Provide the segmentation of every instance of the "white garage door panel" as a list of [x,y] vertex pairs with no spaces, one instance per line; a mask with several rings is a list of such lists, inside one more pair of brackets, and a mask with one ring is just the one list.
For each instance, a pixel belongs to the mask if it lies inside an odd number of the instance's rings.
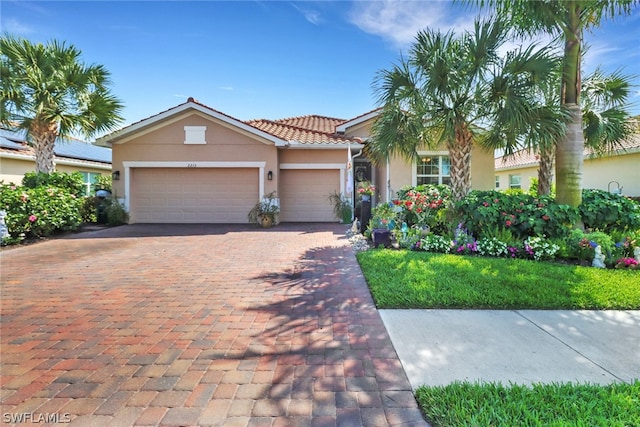
[[132,222],[145,223],[247,223],[247,213],[259,198],[258,169],[246,168],[192,169],[170,168],[139,168],[132,171],[131,218]]
[[286,169],[280,171],[281,187],[281,209],[280,220],[284,222],[336,222],[337,219],[333,212],[333,208],[328,198],[331,193],[340,191],[340,175],[339,170],[296,170]]

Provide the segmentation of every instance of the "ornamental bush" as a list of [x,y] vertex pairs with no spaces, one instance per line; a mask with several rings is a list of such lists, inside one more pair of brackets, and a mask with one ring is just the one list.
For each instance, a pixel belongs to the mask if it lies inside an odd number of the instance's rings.
[[36,185],[40,178],[28,173],[29,177],[25,176],[26,186],[22,186],[0,183],[0,209],[6,210],[5,222],[12,241],[19,241],[25,239],[48,236],[55,232],[76,229],[81,223],[81,212],[83,201],[83,197],[78,197],[69,189],[78,190],[74,183],[77,178],[61,176],[70,174],[53,174],[52,182],[57,182],[66,187],[59,187],[52,185]]
[[397,192],[397,198],[392,202],[398,208],[398,222],[404,222],[410,227],[415,226],[419,227],[428,226],[432,228],[436,227],[443,219],[442,213],[448,206],[451,199],[451,189],[445,185],[429,185],[405,186]]
[[24,187],[33,189],[40,187],[57,187],[65,190],[69,193],[79,197],[84,194],[85,188],[82,175],[80,172],[68,173],[52,172],[54,173],[30,172],[25,174],[22,183]]
[[602,190],[586,189],[582,192],[583,198],[582,203],[579,208],[580,215],[586,228],[597,230],[609,233],[615,230],[636,230],[640,229],[640,204],[629,198]]
[[485,235],[486,230],[505,229],[510,230],[514,237],[522,241],[528,237],[543,236],[555,237],[566,236],[569,225],[577,222],[579,218],[578,210],[567,205],[557,204],[553,198],[548,196],[535,197],[519,192],[506,193],[493,190],[489,191],[474,190],[467,196],[455,204],[455,210],[460,219],[472,234],[481,237]]

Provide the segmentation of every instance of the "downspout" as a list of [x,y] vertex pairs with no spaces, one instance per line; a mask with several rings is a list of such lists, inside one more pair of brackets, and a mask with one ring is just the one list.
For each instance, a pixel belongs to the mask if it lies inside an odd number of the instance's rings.
[[[352,216],[352,221],[354,220],[355,216],[355,187],[351,192],[351,196]],[[363,151],[362,147],[358,153],[352,156],[352,167],[355,166],[355,161],[353,160],[357,157],[361,156],[363,152]],[[355,178],[354,180],[354,188],[355,186]],[[354,170],[355,172],[355,167]]]
[[387,157],[386,166],[386,200],[387,204],[390,200],[391,189],[390,176],[390,162],[389,157]]

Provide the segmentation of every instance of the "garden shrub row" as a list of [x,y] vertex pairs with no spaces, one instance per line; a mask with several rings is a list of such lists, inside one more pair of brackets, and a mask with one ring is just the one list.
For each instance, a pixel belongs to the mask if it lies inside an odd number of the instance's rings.
[[[94,197],[84,197],[85,187],[82,175],[78,173],[34,173],[25,174],[22,185],[8,184],[0,181],[0,209],[6,212],[5,223],[10,237],[4,239],[3,243],[16,243],[25,240],[49,236],[55,233],[76,229],[84,222],[95,222],[98,206],[105,201]],[[118,204],[113,198],[104,208],[114,212],[110,215],[116,219],[115,223],[121,223],[125,221],[118,209],[111,205]]]
[[[473,254],[488,256],[547,260],[559,258],[589,265],[595,254],[595,247],[600,245],[607,265],[612,266],[635,268],[634,248],[640,245],[640,205],[631,199],[599,190],[584,190],[582,206],[576,208],[556,203],[554,198],[548,196],[538,197],[521,192],[473,191],[461,201],[452,204],[447,187],[426,185],[405,188],[398,192],[398,198],[389,204],[382,204],[374,209],[369,232],[376,228],[389,228],[402,248],[444,253]],[[581,220],[587,231],[571,226]]]

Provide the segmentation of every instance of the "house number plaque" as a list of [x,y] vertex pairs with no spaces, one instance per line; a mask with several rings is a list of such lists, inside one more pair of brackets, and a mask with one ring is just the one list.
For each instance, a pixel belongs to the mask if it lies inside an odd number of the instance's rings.
[[188,163],[187,166],[187,168],[196,168],[197,166],[197,164],[195,163]]

